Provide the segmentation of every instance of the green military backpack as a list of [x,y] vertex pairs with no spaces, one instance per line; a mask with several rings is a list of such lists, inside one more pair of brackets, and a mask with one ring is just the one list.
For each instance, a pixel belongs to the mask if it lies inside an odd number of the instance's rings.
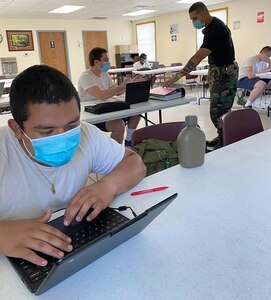
[[134,146],[132,149],[133,150],[140,155],[147,169],[147,176],[148,176],[165,169],[173,166],[179,163],[178,158],[177,145],[177,141],[165,141],[157,139],[147,139],[149,140],[144,140],[140,143]]

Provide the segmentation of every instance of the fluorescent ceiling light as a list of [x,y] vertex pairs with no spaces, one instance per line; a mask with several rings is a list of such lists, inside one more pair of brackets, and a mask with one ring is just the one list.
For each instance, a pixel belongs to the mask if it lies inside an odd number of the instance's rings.
[[137,16],[147,14],[158,11],[156,10],[149,10],[145,9],[147,10],[139,10],[132,12],[121,15],[124,16]]
[[[189,4],[197,2],[194,0],[178,0],[180,1],[175,1],[175,3],[184,4]],[[203,0],[202,2],[204,2]]]
[[61,13],[65,14],[66,13],[70,13],[83,8],[86,6],[79,6],[69,5],[65,5],[63,6],[53,10],[49,11],[49,13]]

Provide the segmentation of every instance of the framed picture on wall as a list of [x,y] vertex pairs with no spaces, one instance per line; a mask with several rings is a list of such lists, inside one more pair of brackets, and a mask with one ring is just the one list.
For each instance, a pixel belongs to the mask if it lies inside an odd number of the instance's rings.
[[[228,25],[228,8],[220,8],[222,9],[211,10],[209,11],[211,16],[216,17],[221,20],[227,25]],[[196,30],[196,44],[197,50],[199,49],[203,42],[203,38],[204,36],[202,33],[202,29],[198,29],[200,30]]]
[[33,40],[32,31],[21,31],[7,30],[6,32],[7,36],[8,46],[9,51],[33,51],[34,49]]

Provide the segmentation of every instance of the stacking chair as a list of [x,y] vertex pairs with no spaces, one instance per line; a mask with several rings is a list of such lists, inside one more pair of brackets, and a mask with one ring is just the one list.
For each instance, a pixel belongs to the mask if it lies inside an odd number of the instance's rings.
[[185,77],[185,81],[184,85],[187,86],[189,86],[192,90],[192,87],[196,87],[196,89],[199,83],[196,79],[198,78],[198,75],[193,75],[187,74]]
[[[166,72],[162,72],[158,74],[156,74],[157,82],[158,84],[162,84],[171,77],[169,75],[168,77]],[[163,64],[159,64],[159,69],[165,68],[165,65]]]
[[158,139],[166,141],[176,141],[178,136],[182,129],[183,129],[187,126],[186,125],[184,121],[179,121],[181,122],[173,122],[157,124],[145,127],[135,130],[132,136],[131,142],[132,146],[134,146],[147,139]]
[[233,143],[253,135],[258,133],[264,130],[262,124],[260,117],[257,111],[253,109],[247,108],[231,111],[223,115],[220,119],[221,123],[222,131],[223,146],[225,146]]

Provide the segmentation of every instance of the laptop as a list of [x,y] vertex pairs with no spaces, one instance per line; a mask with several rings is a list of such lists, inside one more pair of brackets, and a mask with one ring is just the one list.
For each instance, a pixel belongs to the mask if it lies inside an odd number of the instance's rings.
[[159,61],[154,61],[152,64],[152,69],[158,69],[159,67]]
[[74,249],[71,253],[67,253],[63,259],[57,259],[43,254],[39,254],[48,260],[48,265],[44,267],[40,267],[22,259],[8,257],[10,262],[29,290],[37,295],[41,294],[48,290],[94,261],[105,254],[139,233],[153,221],[179,194],[175,193],[159,203],[153,206],[134,218],[129,219],[118,212],[114,209],[109,207],[102,211],[93,221],[89,222],[85,219],[81,222],[74,222],[66,228],[63,224],[63,215],[48,223],[62,231],[72,238],[72,244]]
[[130,104],[134,104],[143,102],[147,102],[149,100],[150,90],[150,84],[151,84],[149,80],[144,80],[146,81],[127,83],[126,85],[125,102],[129,103]]

